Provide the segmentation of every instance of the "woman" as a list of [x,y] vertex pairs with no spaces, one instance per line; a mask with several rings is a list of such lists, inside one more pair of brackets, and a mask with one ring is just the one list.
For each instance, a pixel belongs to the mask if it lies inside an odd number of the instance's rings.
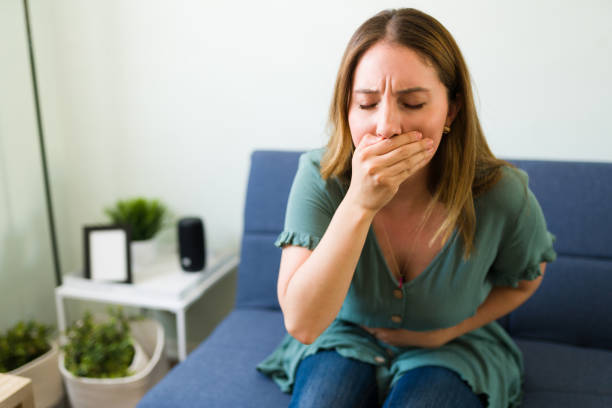
[[541,209],[528,186],[528,174],[491,154],[477,118],[467,68],[454,39],[438,21],[414,9],[382,11],[359,27],[349,42],[339,69],[330,114],[332,133],[327,148],[302,154],[289,199],[284,229],[275,245],[283,247],[278,282],[278,295],[288,336],[257,369],[273,378],[285,392],[293,391],[292,406],[333,407],[385,406],[446,407],[514,407],[520,405],[523,368],[521,352],[496,320],[512,311],[528,299],[540,285],[546,264],[557,257]]

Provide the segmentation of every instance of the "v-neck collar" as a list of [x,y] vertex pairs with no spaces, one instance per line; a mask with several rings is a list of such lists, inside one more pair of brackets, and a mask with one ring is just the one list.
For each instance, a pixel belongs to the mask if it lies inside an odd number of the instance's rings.
[[[455,239],[457,232],[457,227],[453,231],[453,232],[441,250],[436,255],[423,271],[413,279],[409,281],[405,281],[402,285],[402,290],[407,287],[412,286],[415,281],[422,279],[421,277],[427,274],[432,267],[447,250]],[[399,287],[399,282],[389,267],[389,266],[382,250],[379,244],[378,239],[374,230],[373,224],[371,224],[369,230],[376,249],[377,255],[382,261],[388,276],[393,282],[395,287]]]

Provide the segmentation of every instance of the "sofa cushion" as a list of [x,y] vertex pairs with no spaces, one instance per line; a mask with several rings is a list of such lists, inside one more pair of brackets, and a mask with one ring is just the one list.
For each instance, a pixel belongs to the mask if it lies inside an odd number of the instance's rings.
[[529,174],[529,186],[538,200],[547,220],[548,228],[558,238],[554,246],[559,255],[595,258],[605,258],[612,262],[612,248],[610,234],[612,230],[612,219],[609,215],[610,203],[612,199],[612,163],[596,163],[553,161],[509,160]]
[[236,302],[237,307],[259,308],[280,310],[276,288],[280,260],[281,250],[273,245],[279,233],[261,232],[248,232],[243,236],[238,279],[238,292]]
[[581,393],[561,392],[539,391],[537,392],[531,392],[526,395],[521,406],[524,408],[543,408],[547,407],[554,408],[599,408],[612,407],[612,397],[604,395],[592,395]]
[[279,310],[279,306],[276,294],[276,281],[280,259],[280,250],[272,245],[283,228],[287,201],[301,152],[271,151],[256,151],[252,153],[244,216],[244,226],[236,301],[237,307],[244,307],[271,308]]
[[256,370],[256,365],[269,355],[280,342],[285,333],[282,317],[280,311],[235,309],[198,348],[193,351],[185,361],[174,367],[167,376],[145,395],[138,405],[139,408],[184,407],[246,407],[261,408],[288,407],[290,395],[281,392],[275,383]]
[[273,232],[278,233],[283,229],[286,205],[293,180],[297,169],[299,156],[303,152],[271,151],[255,151],[251,156],[251,169],[249,175],[244,216],[244,232],[248,234],[252,232]]
[[[255,369],[256,365],[269,355],[280,342],[285,334],[281,313],[277,311],[236,309],[221,323],[210,337],[189,355],[188,359],[178,365],[139,402],[138,408],[153,408],[187,406],[226,407],[287,407],[291,396],[281,392],[276,384]],[[612,352],[517,338],[513,338],[523,353],[525,362],[524,407],[532,408],[547,407],[579,407],[583,408],[612,406]]]
[[562,342],[579,346],[599,348],[612,350],[612,297],[609,292],[612,287],[612,262],[606,260],[563,256],[559,256],[556,261],[547,266],[545,276],[537,292],[520,307],[510,314],[509,333],[513,336],[524,338],[548,340],[558,342]]
[[540,341],[527,340],[519,338],[513,338],[523,353],[525,366],[525,377],[523,406],[527,408],[552,407],[579,407],[583,408],[598,407],[612,407],[612,352],[608,351]]

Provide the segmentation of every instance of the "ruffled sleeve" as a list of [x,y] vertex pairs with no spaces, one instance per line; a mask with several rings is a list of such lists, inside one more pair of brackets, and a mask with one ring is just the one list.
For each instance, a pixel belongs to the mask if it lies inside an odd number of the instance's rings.
[[287,245],[292,245],[301,246],[313,250],[318,244],[321,238],[318,236],[314,236],[310,234],[301,232],[296,232],[284,230],[278,237],[275,242],[275,246],[280,247]]
[[519,174],[524,178],[524,188],[514,192],[515,196],[523,197],[522,199],[513,201],[520,203],[518,214],[506,220],[497,255],[487,277],[494,286],[508,286],[516,288],[520,280],[533,280],[541,275],[540,262],[553,262],[557,256],[553,246],[556,236],[548,231],[545,218],[541,208],[533,192],[527,187],[528,181],[527,174],[521,170]]
[[313,250],[319,243],[329,224],[337,206],[333,187],[320,176],[320,158],[322,151],[317,150],[305,153],[300,156],[298,168],[289,195],[285,218],[284,228],[275,242],[276,246],[281,248],[287,245],[294,245],[304,247]]

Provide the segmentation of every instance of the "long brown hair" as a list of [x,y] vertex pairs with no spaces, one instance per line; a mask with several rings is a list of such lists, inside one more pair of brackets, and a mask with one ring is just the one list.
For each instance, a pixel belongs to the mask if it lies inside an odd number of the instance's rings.
[[501,166],[515,167],[511,163],[496,158],[488,146],[477,116],[468,69],[459,48],[450,33],[434,18],[420,11],[410,9],[384,10],[363,23],[352,36],[344,53],[337,76],[329,116],[329,122],[331,134],[326,151],[321,162],[321,174],[323,178],[335,177],[349,183],[351,172],[351,161],[354,148],[348,122],[348,113],[355,69],[362,55],[377,42],[384,41],[402,45],[411,48],[433,65],[441,82],[445,85],[449,101],[458,101],[460,109],[453,122],[451,131],[443,136],[437,151],[430,164],[432,171],[428,186],[433,197],[426,210],[420,227],[425,225],[437,202],[444,204],[448,214],[430,242],[430,247],[441,233],[444,243],[448,240],[456,225],[464,241],[464,258],[468,259],[473,250],[476,225],[474,198],[495,185],[502,175]]

